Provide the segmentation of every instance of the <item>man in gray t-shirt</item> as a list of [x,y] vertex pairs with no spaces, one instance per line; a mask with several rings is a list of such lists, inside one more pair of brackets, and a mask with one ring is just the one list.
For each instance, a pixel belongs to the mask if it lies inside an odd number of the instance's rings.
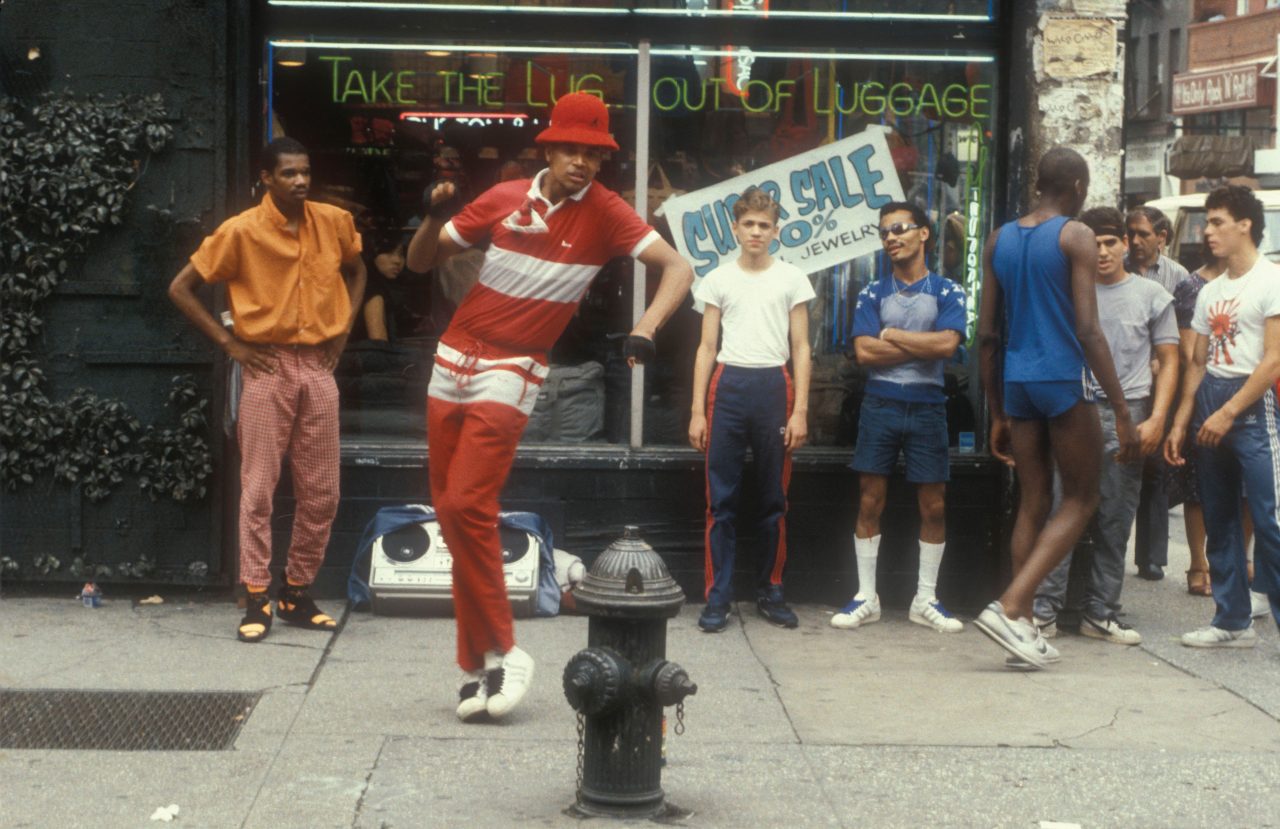
[[[1155,282],[1127,272],[1124,267],[1125,235],[1124,219],[1114,208],[1096,208],[1085,212],[1079,219],[1094,231],[1098,244],[1097,296],[1098,314],[1129,409],[1137,427],[1142,455],[1147,457],[1159,447],[1176,386],[1179,337],[1170,293]],[[1127,546],[1138,505],[1143,463],[1120,464],[1113,458],[1118,447],[1112,408],[1099,406],[1104,442],[1099,507],[1090,529],[1096,547],[1081,609],[1080,634],[1116,643],[1131,645],[1141,642],[1139,633],[1117,619]],[[1041,585],[1035,601],[1035,619],[1046,637],[1056,634],[1056,619],[1065,599],[1070,556]],[[1087,382],[1095,398],[1102,399],[1101,389],[1091,376]],[[1154,377],[1151,368],[1153,357],[1159,367]]]
[[[1136,525],[1134,558],[1140,578],[1159,581],[1168,560],[1169,508],[1166,482],[1167,468],[1161,453],[1157,452],[1145,459]],[[1158,284],[1171,294],[1181,282],[1189,277],[1188,270],[1161,252],[1171,242],[1172,226],[1167,216],[1155,207],[1144,205],[1133,209],[1126,217],[1128,249],[1125,266],[1127,271]]]

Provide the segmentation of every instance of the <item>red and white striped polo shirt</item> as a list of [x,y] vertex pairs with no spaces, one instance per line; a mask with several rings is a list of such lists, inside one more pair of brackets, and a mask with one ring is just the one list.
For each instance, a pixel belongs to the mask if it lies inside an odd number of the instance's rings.
[[441,341],[464,352],[481,343],[492,356],[534,355],[541,361],[572,318],[592,279],[609,260],[621,256],[637,256],[660,236],[616,194],[596,182],[553,206],[541,193],[540,188],[546,169],[533,179],[501,183],[486,191],[446,224],[445,229],[456,243],[466,248],[490,238],[477,284],[466,294]]

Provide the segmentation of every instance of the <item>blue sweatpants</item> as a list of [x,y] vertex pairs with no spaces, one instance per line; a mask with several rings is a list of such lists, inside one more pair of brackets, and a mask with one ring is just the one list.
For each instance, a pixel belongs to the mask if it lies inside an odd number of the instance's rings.
[[[1280,527],[1277,492],[1280,487],[1280,437],[1276,434],[1279,411],[1274,387],[1240,415],[1219,445],[1213,448],[1195,445],[1197,469],[1207,536],[1206,548],[1216,609],[1212,625],[1225,630],[1242,630],[1251,624],[1251,606],[1240,510],[1242,485],[1247,489],[1249,510],[1254,522],[1255,553],[1253,590],[1268,595],[1273,615],[1280,626]],[[1230,399],[1245,382],[1245,378],[1218,378],[1206,375],[1197,391],[1195,411],[1190,434],[1192,442],[1204,421]]]
[[714,371],[708,394],[708,436],[706,466],[707,511],[705,537],[706,599],[709,604],[729,604],[733,599],[732,578],[735,564],[740,497],[748,447],[752,453],[760,505],[759,526],[764,550],[758,565],[757,589],[762,595],[772,585],[781,585],[786,556],[786,494],[792,462],[784,444],[784,432],[793,404],[793,387],[786,367],[746,368],[722,364]]

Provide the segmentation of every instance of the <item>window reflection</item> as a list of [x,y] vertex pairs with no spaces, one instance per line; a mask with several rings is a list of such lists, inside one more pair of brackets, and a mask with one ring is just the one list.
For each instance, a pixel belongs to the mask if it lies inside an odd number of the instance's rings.
[[[633,201],[638,171],[648,179],[648,220],[673,244],[686,228],[672,227],[663,205],[674,196],[695,194],[774,164],[782,164],[872,130],[892,190],[925,206],[935,229],[930,265],[967,288],[971,327],[976,322],[981,244],[990,226],[995,62],[983,57],[816,55],[725,46],[654,48],[650,57],[648,169],[636,171],[638,50],[625,45],[562,47],[278,43],[271,53],[270,91],[272,131],[296,137],[311,148],[316,197],[351,210],[364,236],[370,289],[338,371],[345,439],[420,442],[424,435],[426,385],[436,344],[458,303],[478,276],[482,248],[455,257],[431,274],[414,274],[403,267],[404,243],[423,218],[423,194],[436,180],[453,180],[464,204],[500,180],[531,177],[544,166],[533,140],[558,96],[579,89],[599,94],[611,107],[611,127],[621,149],[605,161],[597,181]],[[634,263],[622,258],[603,268],[550,357],[553,368],[525,437],[526,443],[625,444],[630,440],[631,374],[620,357],[618,339],[631,328]],[[873,235],[853,256],[809,271],[818,298],[810,305],[815,364],[811,395],[811,441],[814,445],[852,446],[865,373],[849,359],[849,334],[857,292],[888,266]],[[700,314],[688,303],[658,335],[659,362],[644,372],[643,444],[685,446]],[[953,445],[976,428],[979,410],[976,365],[964,348],[946,372]],[[690,258],[700,267],[715,257],[731,257],[732,236],[710,221]],[[810,245],[839,235],[820,212],[804,214]],[[922,2],[895,7],[962,10],[967,4]],[[822,9],[839,4],[774,2],[769,8]],[[652,299],[660,274],[646,278],[646,302]],[[810,193],[817,205],[819,183],[810,180]]]

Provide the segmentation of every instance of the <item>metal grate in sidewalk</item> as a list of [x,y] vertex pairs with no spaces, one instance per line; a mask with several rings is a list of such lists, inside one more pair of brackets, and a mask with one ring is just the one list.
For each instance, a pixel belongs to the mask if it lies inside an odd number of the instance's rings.
[[0,690],[0,749],[47,749],[149,751],[211,751],[231,749],[240,730],[261,696],[260,692],[156,692],[30,689],[26,690]]

